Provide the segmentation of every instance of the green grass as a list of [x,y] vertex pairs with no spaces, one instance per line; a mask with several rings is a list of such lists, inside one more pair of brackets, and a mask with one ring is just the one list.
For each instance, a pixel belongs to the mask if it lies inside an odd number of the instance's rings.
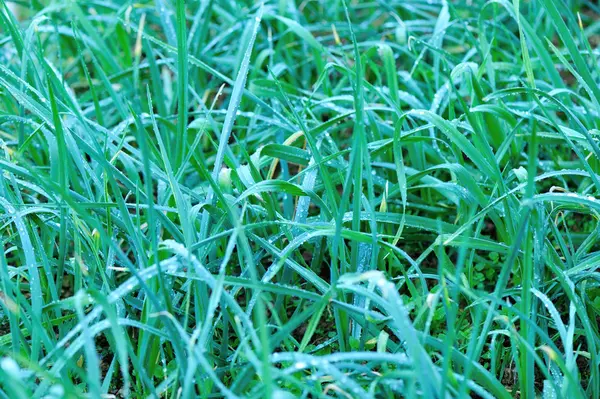
[[356,0],[305,1],[161,0],[132,2],[111,0],[35,0],[12,3],[0,2],[0,398],[119,397],[198,398],[600,398],[600,381],[600,93],[600,8],[591,1],[564,0],[494,1]]

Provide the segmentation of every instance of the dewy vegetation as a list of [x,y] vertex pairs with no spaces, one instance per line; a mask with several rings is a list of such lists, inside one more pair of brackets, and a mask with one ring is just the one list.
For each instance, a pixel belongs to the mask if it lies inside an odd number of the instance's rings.
[[0,2],[0,398],[118,397],[199,398],[600,398],[600,224],[600,66],[600,8],[590,0],[360,0],[273,0],[264,2],[225,0],[31,0],[14,3]]

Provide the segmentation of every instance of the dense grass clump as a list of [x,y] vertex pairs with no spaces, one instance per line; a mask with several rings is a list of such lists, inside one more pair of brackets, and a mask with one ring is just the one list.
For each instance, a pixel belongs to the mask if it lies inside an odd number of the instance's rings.
[[600,398],[600,270],[600,70],[599,65],[600,7],[586,0],[367,0],[255,1],[213,0],[24,0],[13,3],[0,3],[0,398],[118,397],[199,398]]

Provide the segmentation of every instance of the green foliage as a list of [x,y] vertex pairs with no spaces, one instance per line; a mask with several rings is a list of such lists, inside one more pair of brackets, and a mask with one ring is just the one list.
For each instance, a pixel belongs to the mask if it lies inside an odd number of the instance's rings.
[[476,0],[268,1],[194,0],[115,1],[115,0],[0,2],[0,398],[118,397],[387,398],[600,398],[600,242],[600,144],[599,7],[589,0]]

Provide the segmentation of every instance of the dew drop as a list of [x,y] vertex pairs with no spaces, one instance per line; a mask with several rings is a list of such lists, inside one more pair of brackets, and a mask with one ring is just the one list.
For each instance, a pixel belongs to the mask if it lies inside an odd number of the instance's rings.
[[304,362],[298,362],[295,364],[295,368],[298,369],[303,369],[307,367],[307,364]]

